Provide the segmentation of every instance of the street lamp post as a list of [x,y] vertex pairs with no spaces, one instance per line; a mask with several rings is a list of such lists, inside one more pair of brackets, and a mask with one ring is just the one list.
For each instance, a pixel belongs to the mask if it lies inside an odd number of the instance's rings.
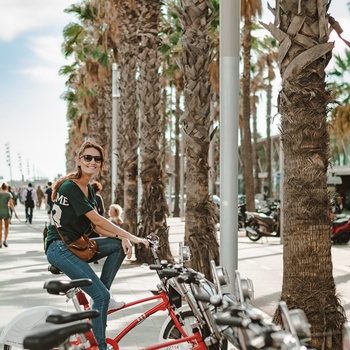
[[10,176],[10,184],[12,184],[12,172],[11,163],[10,148],[10,144],[8,143],[5,144],[6,148],[6,155],[7,165],[9,166]]
[[111,182],[111,203],[114,203],[115,199],[115,190],[118,184],[118,177],[117,173],[118,165],[118,160],[117,156],[118,152],[118,139],[117,135],[118,121],[118,105],[119,91],[118,82],[119,78],[118,71],[118,67],[117,63],[113,63],[112,66],[112,153],[112,157],[111,162],[112,166],[111,177],[112,175]]
[[[220,264],[226,268],[229,275],[233,281],[238,264],[238,218],[237,214],[238,200],[238,131],[239,105],[239,80],[240,26],[240,0],[221,0],[220,5],[220,203]],[[234,292],[234,283],[229,286],[230,292]]]

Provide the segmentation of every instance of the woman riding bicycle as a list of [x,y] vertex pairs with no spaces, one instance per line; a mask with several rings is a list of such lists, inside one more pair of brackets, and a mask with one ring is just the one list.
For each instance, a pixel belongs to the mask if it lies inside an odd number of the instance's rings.
[[[112,308],[121,308],[124,304],[110,299],[110,289],[114,279],[125,257],[131,258],[132,252],[132,243],[138,244],[142,243],[148,248],[148,241],[135,236],[115,225],[110,221],[97,213],[96,206],[95,192],[89,183],[92,178],[102,173],[106,166],[104,149],[93,141],[89,140],[83,143],[77,153],[76,160],[77,170],[59,179],[54,186],[52,196],[54,203],[52,210],[53,224],[49,225],[46,243],[46,251],[48,262],[57,267],[71,279],[88,278],[92,280],[92,286],[82,288],[93,300],[93,309],[100,311],[100,317],[92,320],[94,334],[100,350],[107,350],[105,338],[107,319],[107,313],[110,301]],[[73,242],[92,229],[103,237],[93,238],[98,244],[97,252],[91,260],[87,262],[80,259],[68,249],[67,244]],[[100,279],[88,263],[107,257],[103,266]],[[65,243],[60,237],[59,232],[63,236]]]

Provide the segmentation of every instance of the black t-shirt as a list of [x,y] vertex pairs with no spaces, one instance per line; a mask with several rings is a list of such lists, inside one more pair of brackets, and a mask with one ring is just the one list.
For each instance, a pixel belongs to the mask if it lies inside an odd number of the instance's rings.
[[[59,188],[52,210],[52,218],[58,229],[68,244],[78,239],[82,234],[91,232],[91,221],[84,215],[94,209],[96,205],[95,193],[92,187],[88,183],[88,188],[89,196],[87,197],[75,182],[71,180],[66,180]],[[48,229],[47,246],[53,239],[61,239],[57,232],[55,225],[50,225]]]
[[51,208],[53,204],[53,202],[51,197],[52,195],[52,191],[53,191],[51,187],[48,187],[45,192],[45,195],[47,195],[47,203]]

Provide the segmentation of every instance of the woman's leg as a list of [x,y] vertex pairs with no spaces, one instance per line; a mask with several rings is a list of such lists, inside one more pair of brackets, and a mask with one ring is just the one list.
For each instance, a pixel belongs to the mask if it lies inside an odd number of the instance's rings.
[[98,253],[94,257],[93,261],[100,259],[107,256],[107,258],[103,266],[100,279],[109,291],[120,266],[125,258],[125,256],[121,242],[122,241],[118,239],[99,237],[101,238],[94,238],[98,245]]
[[3,220],[1,218],[0,220],[0,247],[2,247],[2,224]]
[[10,219],[4,219],[4,245],[6,244],[7,247],[7,240],[9,231],[9,227]]
[[[107,320],[107,314],[110,297],[109,290],[105,285],[98,277],[88,263],[83,261],[69,251],[66,245],[61,241],[55,241],[50,244],[47,253],[47,258],[49,263],[57,267],[67,275],[70,279],[84,278],[88,278],[92,280],[92,286],[81,288],[94,300],[93,309],[100,311],[100,317],[92,319],[93,328],[94,334],[98,343],[99,350],[103,350],[107,349],[105,341],[105,336]],[[107,249],[108,243],[103,241],[100,245],[101,251],[99,254],[102,254],[102,250],[106,254],[108,249],[111,253],[109,256],[114,254],[115,258],[119,257],[119,253],[115,254],[119,249],[118,244],[113,245],[110,241],[109,244],[112,248]],[[117,265],[117,259],[115,261]]]

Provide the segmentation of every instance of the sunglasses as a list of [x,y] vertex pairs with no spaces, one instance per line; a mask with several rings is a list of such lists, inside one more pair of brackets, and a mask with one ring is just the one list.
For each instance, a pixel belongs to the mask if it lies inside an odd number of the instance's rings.
[[84,155],[83,155],[79,158],[83,158],[85,162],[91,162],[93,158],[94,159],[96,163],[101,163],[102,161],[102,157],[100,156]]

